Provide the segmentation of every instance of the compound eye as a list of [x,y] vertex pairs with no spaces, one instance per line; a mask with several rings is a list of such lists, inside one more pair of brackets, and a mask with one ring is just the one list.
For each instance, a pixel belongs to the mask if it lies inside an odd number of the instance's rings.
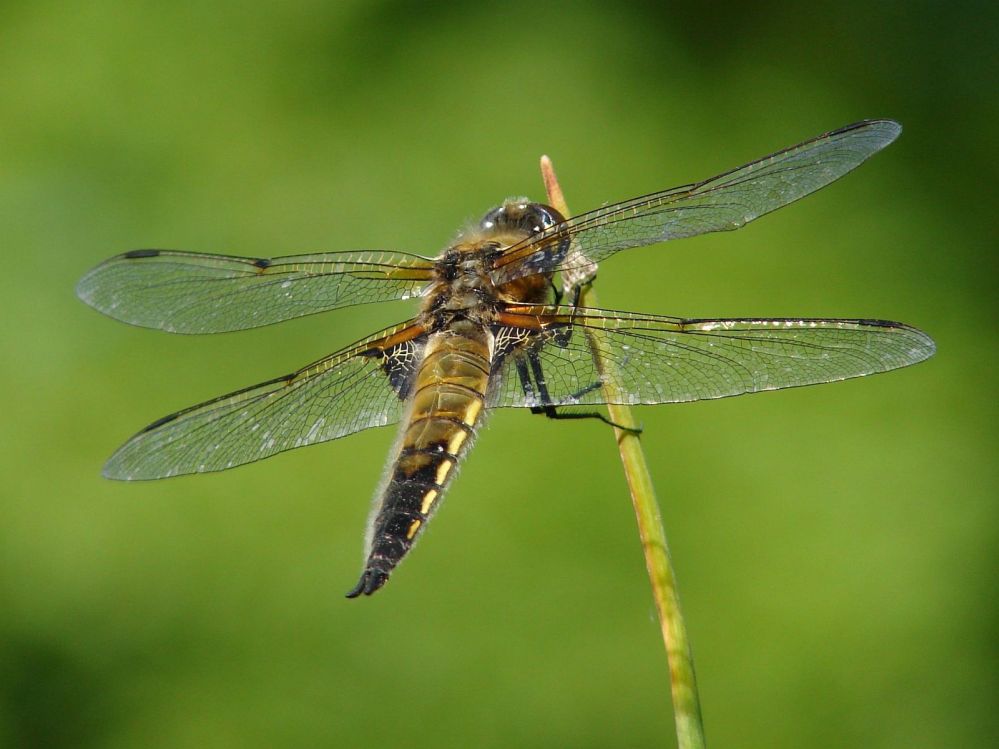
[[564,220],[560,213],[555,209],[547,205],[536,203],[532,203],[525,207],[521,224],[522,228],[528,229],[533,233],[540,233],[552,226]]
[[504,209],[504,205],[491,210],[485,214],[479,223],[481,229],[486,230],[496,229],[500,222]]
[[564,220],[560,213],[555,209],[544,204],[523,202],[510,202],[489,211],[480,222],[480,227],[484,230],[517,230],[533,234],[539,233],[551,226]]

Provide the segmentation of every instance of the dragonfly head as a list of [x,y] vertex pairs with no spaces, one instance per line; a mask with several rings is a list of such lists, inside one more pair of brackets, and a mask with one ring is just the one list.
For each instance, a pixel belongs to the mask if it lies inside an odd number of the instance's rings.
[[520,233],[527,236],[540,233],[552,226],[564,221],[564,217],[554,208],[545,204],[529,202],[526,198],[514,198],[506,201],[500,206],[489,211],[481,220],[479,226],[485,235],[496,234]]

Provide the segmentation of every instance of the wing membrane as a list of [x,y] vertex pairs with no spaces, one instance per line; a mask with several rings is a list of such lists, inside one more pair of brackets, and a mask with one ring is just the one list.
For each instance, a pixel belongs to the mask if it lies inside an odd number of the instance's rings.
[[[685,319],[569,307],[523,307],[519,313],[502,316],[508,326],[497,331],[496,353],[503,357],[490,399],[490,406],[528,407],[610,403],[653,404],[719,398],[741,394],[835,381],[889,370],[923,361],[935,351],[933,341],[921,331],[899,323],[874,320],[823,319]],[[517,374],[517,360],[537,356],[545,379],[544,388],[527,395]],[[541,402],[536,392],[547,391],[550,402]],[[520,315],[523,325],[508,325]]]
[[77,295],[89,305],[116,319],[139,326],[191,334],[223,332],[256,327],[332,309],[359,304],[416,297],[429,279],[433,262],[419,256],[400,253],[369,251],[326,253],[290,256],[271,260],[162,250],[137,250],[113,257],[87,273],[77,285]]
[[182,474],[217,471],[265,458],[285,450],[331,440],[368,428],[398,422],[404,405],[400,395],[418,363],[423,344],[422,329],[408,324],[393,327],[291,374],[231,393],[157,420],[125,443],[106,463],[103,474],[108,478],[128,480],[163,478]]
[[[571,218],[512,248],[497,261],[493,276],[497,284],[534,273],[558,270],[568,274],[584,275],[593,265],[620,250],[716,231],[732,230],[822,188],[853,169],[897,138],[901,131],[900,124],[887,120],[875,120],[853,124],[781,151],[710,179],[614,204]],[[568,255],[557,249],[568,235],[573,240]]]

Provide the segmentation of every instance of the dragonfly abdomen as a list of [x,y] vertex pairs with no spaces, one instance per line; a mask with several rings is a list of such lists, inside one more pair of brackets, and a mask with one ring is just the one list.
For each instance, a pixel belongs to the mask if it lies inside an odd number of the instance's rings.
[[471,444],[483,412],[490,367],[491,333],[473,323],[460,323],[449,329],[431,335],[413,385],[411,406],[401,428],[394,460],[378,494],[369,528],[365,569],[358,584],[347,597],[373,593],[384,584],[392,570],[408,552],[437,508],[458,464]]

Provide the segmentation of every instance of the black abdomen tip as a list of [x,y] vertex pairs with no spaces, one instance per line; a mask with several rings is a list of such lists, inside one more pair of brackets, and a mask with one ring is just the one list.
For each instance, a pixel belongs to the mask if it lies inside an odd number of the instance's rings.
[[371,595],[383,586],[388,579],[388,573],[375,569],[366,569],[362,575],[356,587],[346,594],[346,598],[354,598],[358,597],[362,594],[367,595]]

